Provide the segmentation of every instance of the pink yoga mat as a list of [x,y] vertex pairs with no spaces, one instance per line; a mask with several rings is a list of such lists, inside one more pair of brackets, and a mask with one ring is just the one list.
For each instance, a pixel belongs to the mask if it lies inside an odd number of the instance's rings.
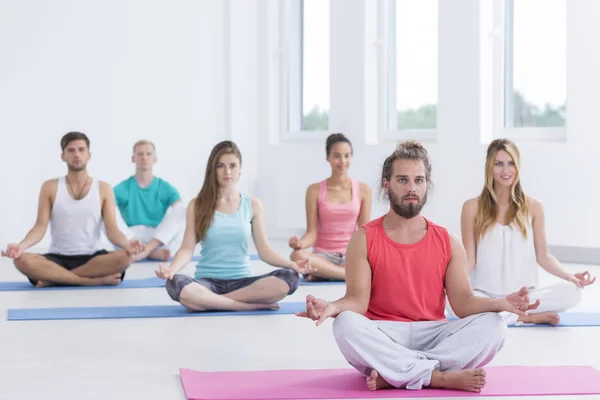
[[353,369],[252,371],[216,372],[202,372],[181,368],[180,374],[187,400],[309,399],[366,398],[408,398],[433,397],[506,396],[567,395],[600,394],[600,371],[588,366],[560,366],[540,367],[520,366],[486,367],[487,383],[481,393],[472,393],[461,391],[437,390],[424,388],[420,390],[392,389],[369,391],[366,387],[365,378]]

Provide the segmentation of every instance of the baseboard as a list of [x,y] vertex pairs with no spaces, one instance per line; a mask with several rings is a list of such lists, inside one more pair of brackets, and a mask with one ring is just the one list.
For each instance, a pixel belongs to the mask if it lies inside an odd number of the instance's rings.
[[549,245],[550,253],[554,255],[560,262],[564,263],[585,264],[600,265],[600,248],[566,246],[556,245]]

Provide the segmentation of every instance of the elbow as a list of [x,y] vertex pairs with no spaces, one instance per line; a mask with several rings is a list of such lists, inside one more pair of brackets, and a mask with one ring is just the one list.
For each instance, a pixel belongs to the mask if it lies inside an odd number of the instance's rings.
[[[119,241],[119,233],[121,232],[116,229],[107,229],[106,231],[106,235],[110,242],[115,243]],[[122,236],[126,238],[124,239],[129,239],[124,236],[124,235]]]
[[47,225],[39,224],[38,225],[34,225],[32,232],[33,232],[37,233],[40,237],[44,237],[47,231]]
[[367,313],[369,304],[369,300],[368,298],[364,300],[356,298],[357,297],[350,297],[349,299],[348,297],[350,308],[351,310],[359,314],[363,315]]
[[313,241],[316,237],[316,231],[314,230],[307,230],[304,236],[305,236],[305,241]]
[[264,247],[260,246],[262,247],[257,247],[257,254],[260,260],[262,260],[271,265],[273,265],[274,264],[270,262],[274,257],[274,251],[268,246]]
[[540,254],[536,254],[536,260],[537,264],[544,268],[545,265],[547,265],[547,262],[550,256],[550,255],[547,251],[546,253]]
[[362,315],[366,314],[368,310],[368,304],[362,304],[358,307],[357,308],[357,313],[360,313]]
[[466,305],[471,298],[466,299],[458,301],[455,298],[452,302],[448,297],[447,301],[448,303],[446,309],[450,315],[455,314],[453,315],[460,319],[467,317],[471,314],[468,311]]

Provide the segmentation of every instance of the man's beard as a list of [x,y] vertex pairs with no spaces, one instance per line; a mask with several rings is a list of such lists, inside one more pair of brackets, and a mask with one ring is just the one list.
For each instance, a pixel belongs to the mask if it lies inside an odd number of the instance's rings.
[[[425,194],[422,200],[416,195],[406,195],[400,200],[390,189],[389,193],[390,203],[393,211],[398,215],[404,218],[411,219],[418,215],[426,203],[427,199],[427,194]],[[411,198],[418,200],[416,203],[411,202],[406,204],[402,203],[402,201]]]
[[86,168],[86,164],[84,163],[79,166],[71,165],[72,164],[67,164],[69,170],[73,172],[79,172],[85,169]]

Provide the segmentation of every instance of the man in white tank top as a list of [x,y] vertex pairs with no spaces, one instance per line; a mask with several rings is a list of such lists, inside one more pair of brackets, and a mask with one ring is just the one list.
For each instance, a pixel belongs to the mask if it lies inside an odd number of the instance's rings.
[[146,140],[141,140],[134,144],[132,160],[136,165],[135,175],[124,180],[113,188],[117,207],[116,212],[117,224],[120,231],[129,239],[137,238],[144,244],[145,250],[134,257],[134,261],[145,258],[156,260],[167,261],[170,257],[181,245],[186,221],[186,208],[181,199],[179,192],[169,183],[153,174],[153,167],[157,160],[154,143]]
[[[129,241],[118,229],[115,217],[115,201],[111,186],[104,182],[98,181],[89,176],[85,167],[90,158],[89,140],[85,134],[77,132],[69,132],[61,138],[62,159],[68,166],[67,176],[44,182],[41,189],[37,219],[33,228],[29,231],[24,240],[17,244],[9,244],[3,256],[13,258],[15,266],[37,287],[53,285],[82,285],[91,286],[120,284],[127,268],[132,263],[132,256],[143,251],[143,247],[139,241]],[[49,251],[45,254],[24,253],[27,249],[39,242],[45,235],[49,222],[51,229],[51,242]],[[109,240],[124,249],[110,253],[100,247],[101,225],[104,222]]]

